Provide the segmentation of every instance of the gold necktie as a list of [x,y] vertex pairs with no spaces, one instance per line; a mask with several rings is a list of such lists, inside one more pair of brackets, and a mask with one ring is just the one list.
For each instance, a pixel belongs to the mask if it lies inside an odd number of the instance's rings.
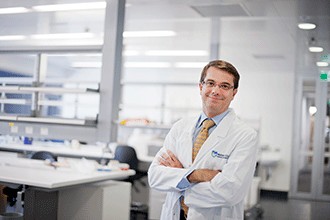
[[207,119],[206,121],[205,119],[202,125],[202,128],[198,134],[194,143],[192,155],[192,161],[194,161],[197,155],[203,144],[206,140],[208,137],[208,131],[211,127],[215,125],[214,121],[210,119]]
[[[200,131],[197,136],[193,146],[192,157],[192,161],[194,161],[197,155],[203,144],[206,140],[208,137],[208,131],[211,127],[215,125],[214,121],[210,119],[204,120],[202,127]],[[185,214],[186,217],[188,212],[188,207],[186,206],[184,202],[184,198],[182,196],[181,202],[181,206]]]

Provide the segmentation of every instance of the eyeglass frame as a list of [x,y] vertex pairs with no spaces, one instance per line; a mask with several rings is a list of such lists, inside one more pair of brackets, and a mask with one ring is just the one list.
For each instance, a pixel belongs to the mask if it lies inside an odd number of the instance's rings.
[[217,86],[220,88],[218,89],[221,89],[225,91],[227,91],[234,88],[234,86],[230,86],[232,85],[226,83],[222,83],[218,84],[212,80],[207,80],[209,81],[202,81],[201,84],[206,86],[208,88],[213,88]]

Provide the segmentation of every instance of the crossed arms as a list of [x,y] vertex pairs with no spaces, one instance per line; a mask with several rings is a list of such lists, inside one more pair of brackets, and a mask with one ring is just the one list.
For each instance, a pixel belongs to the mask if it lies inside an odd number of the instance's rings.
[[[221,171],[217,170],[205,169],[197,169],[190,173],[187,177],[188,181],[191,183],[206,182],[210,181]],[[165,154],[164,152],[158,159],[159,164],[163,166],[175,168],[183,168],[182,164],[181,163],[173,153],[169,150],[167,150]]]

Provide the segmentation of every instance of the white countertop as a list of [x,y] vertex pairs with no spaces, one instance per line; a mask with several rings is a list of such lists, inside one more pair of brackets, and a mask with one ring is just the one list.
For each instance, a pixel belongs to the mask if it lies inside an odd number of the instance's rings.
[[0,157],[0,182],[20,184],[50,189],[53,189],[81,184],[94,182],[106,180],[123,179],[131,175],[135,174],[135,170],[129,170],[121,171],[123,170],[111,171],[94,171],[87,173],[82,173],[75,170],[71,168],[55,168],[46,164],[43,160],[35,160],[24,158],[10,158]]
[[112,159],[113,158],[113,154],[109,152],[103,152],[104,147],[100,146],[92,145],[82,145],[77,149],[72,148],[71,146],[60,143],[42,142],[35,142],[31,145],[27,145],[19,143],[13,143],[3,144],[5,143],[0,144],[0,150],[19,151],[30,151],[34,152],[41,151],[48,151],[60,156],[66,156],[71,157],[69,156],[78,157],[104,158]]

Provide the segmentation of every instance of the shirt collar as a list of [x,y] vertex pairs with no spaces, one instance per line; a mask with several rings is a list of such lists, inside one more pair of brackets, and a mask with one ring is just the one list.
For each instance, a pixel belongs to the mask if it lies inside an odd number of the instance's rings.
[[[215,116],[216,117],[211,118],[215,123],[216,126],[218,126],[222,119],[228,114],[229,110],[228,108],[226,111],[220,114]],[[197,128],[201,126],[203,121],[208,118],[205,114],[206,113],[202,112],[199,118],[198,122],[196,126]]]

